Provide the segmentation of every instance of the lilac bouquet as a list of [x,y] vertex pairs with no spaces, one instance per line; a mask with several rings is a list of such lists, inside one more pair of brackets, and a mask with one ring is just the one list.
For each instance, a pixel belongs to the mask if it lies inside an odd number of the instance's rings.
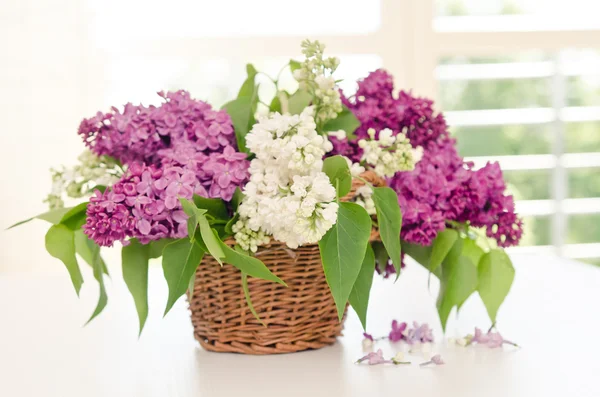
[[[453,306],[459,307],[477,290],[493,320],[513,281],[514,269],[502,247],[518,244],[523,229],[514,211],[514,200],[505,194],[505,184],[497,163],[476,169],[459,156],[442,115],[433,113],[432,102],[403,91],[395,95],[392,77],[381,69],[360,80],[355,95],[347,96],[338,88],[334,73],[339,64],[338,58],[324,56],[322,43],[306,41],[302,43],[304,61],[290,61],[288,66],[299,86],[293,94],[280,89],[275,78],[276,96],[259,100],[256,69],[248,64],[246,78],[237,97],[218,110],[183,91],[160,93],[161,106],[126,105],[82,120],[78,132],[88,148],[75,167],[52,170],[53,188],[46,200],[51,210],[36,217],[52,224],[45,238],[47,251],[64,263],[78,294],[83,283],[77,257],[90,264],[100,288],[100,298],[92,319],[108,304],[103,280],[109,271],[100,254],[101,248],[122,245],[123,276],[137,307],[141,330],[148,314],[147,287],[149,259],[161,257],[169,292],[165,315],[177,299],[184,295],[204,254],[211,255],[221,264],[240,268],[242,286],[247,287],[246,275],[286,284],[253,255],[274,240],[293,248],[318,243],[325,275],[341,319],[348,301],[366,327],[366,307],[374,273],[399,275],[408,254],[441,281],[438,310],[443,327]],[[362,177],[368,171],[387,181],[387,187],[375,187]],[[351,190],[353,179],[364,182],[350,201],[342,200]],[[86,200],[74,207],[64,208],[64,197]],[[379,241],[369,241],[373,227],[379,231]]]

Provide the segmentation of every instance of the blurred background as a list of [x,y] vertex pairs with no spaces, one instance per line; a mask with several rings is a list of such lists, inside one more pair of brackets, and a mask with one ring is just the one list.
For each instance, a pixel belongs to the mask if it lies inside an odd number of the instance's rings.
[[[0,161],[2,180],[0,227],[4,228],[17,221],[48,210],[42,201],[51,189],[49,167],[74,164],[83,146],[76,132],[81,119],[127,102],[158,103],[157,90],[185,88],[195,97],[219,106],[235,95],[245,76],[245,64],[249,62],[274,77],[290,57],[300,58],[300,41],[309,36],[327,44],[327,53],[341,57],[339,73],[344,91],[352,93],[357,79],[382,66],[395,76],[396,87],[435,99],[437,110],[444,111],[462,155],[482,165],[488,160],[499,161],[526,225],[522,246],[512,250],[551,253],[600,265],[600,18],[600,0],[253,0],[178,0],[169,2],[113,0],[3,0],[0,6],[0,80],[1,94]],[[0,271],[63,271],[62,266],[50,260],[42,245],[47,225],[40,221],[1,234]]]

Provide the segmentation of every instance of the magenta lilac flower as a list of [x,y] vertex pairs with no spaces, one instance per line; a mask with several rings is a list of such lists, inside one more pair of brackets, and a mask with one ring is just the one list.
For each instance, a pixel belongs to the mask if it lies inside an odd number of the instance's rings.
[[[401,91],[394,97],[392,78],[386,71],[378,70],[359,82],[357,92],[352,98],[343,98],[344,102],[362,123],[355,133],[360,138],[367,138],[367,129],[372,128],[378,131],[389,128],[396,133],[404,131],[414,147],[421,146],[424,150],[423,157],[412,172],[399,172],[387,182],[398,194],[403,214],[402,237],[405,241],[429,246],[439,231],[444,230],[447,221],[466,222],[476,227],[485,227],[488,236],[495,239],[501,247],[517,245],[522,235],[522,223],[515,213],[513,196],[505,195],[505,184],[498,164],[489,164],[478,170],[473,170],[473,165],[465,162],[457,153],[454,140],[450,137],[446,123],[441,114],[435,114],[430,100],[416,97],[407,92]],[[355,143],[345,140],[335,141],[333,154],[342,154],[351,157],[360,156],[361,152]]]
[[389,337],[390,341],[396,342],[402,340],[404,337],[404,331],[405,333],[407,327],[407,323],[406,322],[398,323],[398,321],[393,319],[391,327],[393,327],[392,328],[389,334]]

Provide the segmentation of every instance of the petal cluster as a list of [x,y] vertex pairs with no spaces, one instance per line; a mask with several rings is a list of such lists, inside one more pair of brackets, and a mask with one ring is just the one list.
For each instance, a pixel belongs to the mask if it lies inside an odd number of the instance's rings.
[[276,113],[260,119],[246,138],[248,148],[256,155],[250,165],[250,180],[244,188],[245,197],[238,210],[240,215],[235,234],[236,241],[245,249],[255,250],[258,244],[265,241],[264,236],[269,235],[293,248],[309,243],[316,243],[332,227],[336,220],[338,206],[335,202],[336,192],[329,179],[322,171],[323,156],[333,148],[330,142],[317,133],[312,107],[308,107],[299,115],[283,115]]
[[182,237],[186,235],[185,223],[187,218],[180,207],[179,198],[192,198],[194,194],[206,197],[231,200],[236,188],[244,185],[249,178],[247,154],[237,152],[233,127],[230,117],[223,111],[215,111],[207,103],[192,99],[186,91],[158,93],[165,101],[162,105],[145,107],[127,104],[122,112],[114,108],[112,113],[98,115],[81,123],[79,131],[90,150],[97,155],[110,156],[120,161],[128,170],[122,178],[103,193],[97,192],[90,200],[87,223],[84,228],[87,235],[100,245],[109,246],[118,241],[124,242],[129,237],[147,241],[168,237]]

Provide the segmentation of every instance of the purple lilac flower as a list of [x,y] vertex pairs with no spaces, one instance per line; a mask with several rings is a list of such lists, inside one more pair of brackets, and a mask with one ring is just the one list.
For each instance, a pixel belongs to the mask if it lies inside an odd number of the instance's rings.
[[[341,97],[344,102],[362,123],[355,133],[360,138],[366,138],[368,129],[373,128],[377,131],[387,128],[406,133],[413,146],[422,146],[425,154],[412,172],[399,172],[387,182],[398,194],[403,213],[402,238],[409,242],[424,245],[430,245],[438,232],[445,229],[447,220],[467,222],[476,227],[485,227],[487,235],[497,241],[499,246],[505,247],[518,244],[522,233],[522,223],[515,213],[513,196],[505,195],[505,184],[498,164],[489,164],[479,170],[473,170],[473,164],[464,162],[457,152],[454,139],[450,137],[446,123],[441,114],[435,114],[430,100],[416,97],[407,92],[402,91],[394,98],[392,77],[384,70],[377,70],[364,79],[359,81],[357,93],[351,98]],[[360,151],[355,142],[333,141],[334,149],[330,154],[342,154],[360,157]]]
[[363,336],[364,338],[371,341],[374,341],[374,339],[372,335],[365,332],[364,331]]
[[231,119],[224,110],[218,111],[214,110],[205,102],[192,99],[187,91],[157,93],[166,101],[159,107],[127,104],[122,112],[113,107],[111,113],[99,113],[93,117],[82,121],[79,128],[79,133],[88,147],[96,154],[113,156],[123,163],[142,162],[148,164],[157,164],[161,162],[160,150],[171,147],[177,142],[187,141],[192,142],[197,152],[221,152],[226,146],[235,146],[235,137]]
[[[167,189],[164,204],[169,211],[178,206],[177,197],[190,194],[191,185],[195,186],[193,192],[205,197],[220,198],[230,201],[236,188],[244,185],[249,177],[248,169],[249,165],[246,154],[237,151],[233,126],[229,115],[224,111],[214,111],[208,103],[192,99],[186,91],[158,93],[166,101],[158,107],[127,104],[121,114],[115,107],[112,113],[103,114],[99,112],[94,118],[82,120],[79,131],[88,147],[97,154],[113,156],[130,167],[139,167],[142,163],[166,170],[177,168],[177,175],[165,173],[161,179],[154,181],[158,185],[150,186],[150,175],[142,176],[135,187],[130,183],[122,187],[127,194],[133,194],[132,187],[139,193],[151,194],[153,188]],[[109,205],[114,210],[112,202],[106,201],[103,205]],[[141,175],[137,169],[134,174]],[[143,229],[148,230],[145,222]]]

